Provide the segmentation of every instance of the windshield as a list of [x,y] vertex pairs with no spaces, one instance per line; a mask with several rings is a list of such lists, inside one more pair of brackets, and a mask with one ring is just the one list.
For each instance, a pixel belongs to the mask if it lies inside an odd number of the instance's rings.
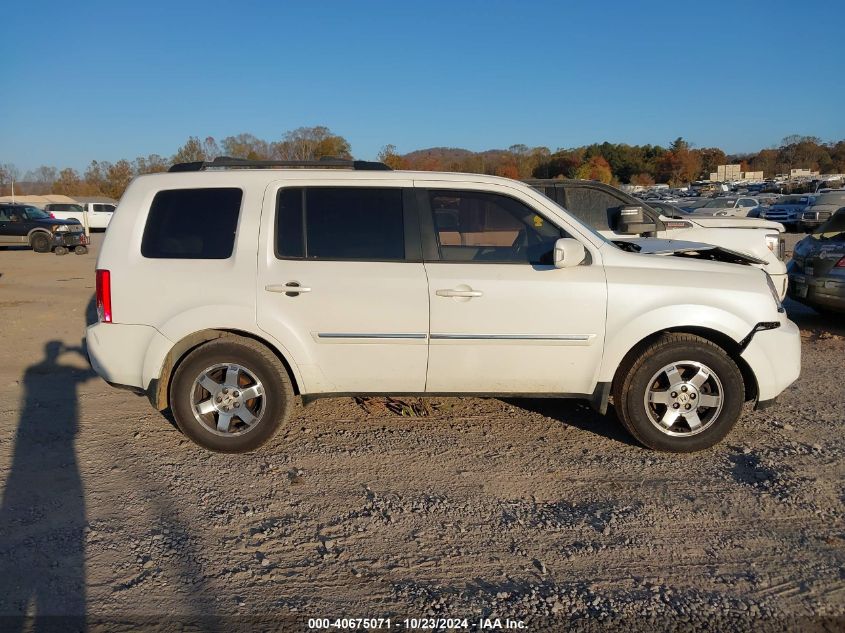
[[814,232],[813,237],[817,239],[828,240],[845,240],[845,206],[837,211],[831,219],[817,228]]
[[24,215],[29,219],[35,219],[33,220],[43,219],[47,219],[50,217],[48,213],[45,212],[40,209],[33,207],[25,207],[23,210]]
[[710,201],[703,205],[703,208],[721,208],[730,207],[734,205],[734,201],[729,199],[715,199]]
[[840,192],[832,193],[826,193],[816,196],[812,204],[817,205],[845,205],[845,193]]
[[617,245],[609,240],[593,227],[583,222],[572,214],[559,204],[537,188],[532,187],[532,191],[544,197],[553,205],[562,211],[564,216],[568,218],[571,222],[575,223],[579,226],[599,239],[602,243],[610,244],[618,249]]

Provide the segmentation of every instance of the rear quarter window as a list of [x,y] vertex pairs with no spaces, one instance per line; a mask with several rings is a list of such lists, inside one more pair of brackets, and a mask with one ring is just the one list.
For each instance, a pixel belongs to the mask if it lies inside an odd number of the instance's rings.
[[200,188],[168,190],[158,192],[152,202],[142,239],[141,252],[145,258],[186,259],[228,259],[233,253],[235,236],[243,194],[240,188]]

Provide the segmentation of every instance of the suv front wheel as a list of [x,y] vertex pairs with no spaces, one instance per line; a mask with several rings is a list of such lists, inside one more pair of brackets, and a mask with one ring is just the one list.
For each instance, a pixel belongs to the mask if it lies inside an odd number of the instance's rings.
[[653,449],[674,452],[690,452],[709,448],[724,438],[738,420],[745,397],[743,377],[737,365],[722,348],[701,337],[689,334],[672,333],[664,335],[637,353],[629,355],[614,382],[613,396],[615,410],[626,429],[641,443]]
[[178,366],[172,381],[169,398],[171,411],[180,430],[198,444],[212,451],[231,453],[248,452],[266,443],[288,417],[291,402],[294,396],[291,382],[283,365],[275,355],[265,347],[247,339],[235,341],[223,338],[206,343],[190,352]]

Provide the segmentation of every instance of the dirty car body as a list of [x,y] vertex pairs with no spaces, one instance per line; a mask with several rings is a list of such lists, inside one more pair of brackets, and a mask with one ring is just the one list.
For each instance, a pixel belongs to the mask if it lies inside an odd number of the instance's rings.
[[822,312],[827,311],[845,313],[845,207],[843,207],[827,222],[797,244],[789,271],[789,296],[798,301]]

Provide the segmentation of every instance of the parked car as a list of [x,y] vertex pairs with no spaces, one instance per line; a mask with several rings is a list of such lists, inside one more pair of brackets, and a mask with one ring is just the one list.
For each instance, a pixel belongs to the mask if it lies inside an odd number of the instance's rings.
[[760,213],[759,217],[765,219],[781,223],[788,229],[796,229],[801,216],[802,211],[808,206],[811,199],[809,195],[799,195],[798,194],[781,196],[774,204],[767,208],[763,208]]
[[754,212],[759,212],[759,203],[754,197],[719,197],[710,200],[706,203],[693,211],[697,215],[708,215],[716,217],[744,217],[748,216]]
[[[58,219],[75,219],[84,225],[87,223],[88,228],[92,230],[105,230],[107,227],[116,208],[115,204],[99,203],[92,203],[87,203],[76,204],[64,203],[52,203],[45,205],[44,209],[54,217]],[[87,212],[87,218],[83,217]]]
[[811,230],[825,223],[840,207],[845,206],[845,191],[839,190],[833,190],[828,192],[819,194],[812,196],[809,206],[805,208],[801,215],[801,219],[799,222],[799,227],[804,230]]
[[29,245],[35,252],[44,253],[55,251],[59,254],[65,254],[71,248],[79,255],[87,252],[87,238],[81,225],[75,220],[62,220],[51,218],[49,214],[35,206],[0,203],[0,246]]
[[297,169],[258,169],[268,163],[219,158],[213,162],[175,165],[169,173],[139,176],[130,183],[107,233],[97,263],[97,323],[87,329],[87,346],[94,369],[109,382],[145,391],[157,408],[171,410],[178,427],[192,440],[213,451],[236,452],[254,449],[267,441],[287,418],[295,393],[305,400],[343,394],[430,394],[523,395],[585,398],[604,413],[612,396],[617,415],[640,442],[655,449],[686,452],[706,448],[721,440],[738,419],[744,400],[768,407],[800,373],[800,338],[797,327],[787,319],[770,276],[755,267],[711,260],[729,254],[721,249],[639,252],[636,243],[621,249],[536,190],[510,179],[473,174],[392,171],[380,164],[343,161],[296,163]]
[[845,207],[838,210],[828,221],[798,243],[795,248],[789,272],[789,296],[794,299],[809,306],[822,313],[832,312],[845,313]]
[[786,230],[782,225],[764,220],[732,217],[716,217],[687,215],[682,219],[664,215],[650,207],[650,201],[639,200],[609,185],[595,181],[554,179],[556,180],[526,180],[530,184],[606,237],[613,240],[634,238],[646,236],[711,244],[750,255],[763,261],[759,266],[766,270],[774,280],[781,298],[786,294],[787,278],[784,258],[785,248],[780,234]]

